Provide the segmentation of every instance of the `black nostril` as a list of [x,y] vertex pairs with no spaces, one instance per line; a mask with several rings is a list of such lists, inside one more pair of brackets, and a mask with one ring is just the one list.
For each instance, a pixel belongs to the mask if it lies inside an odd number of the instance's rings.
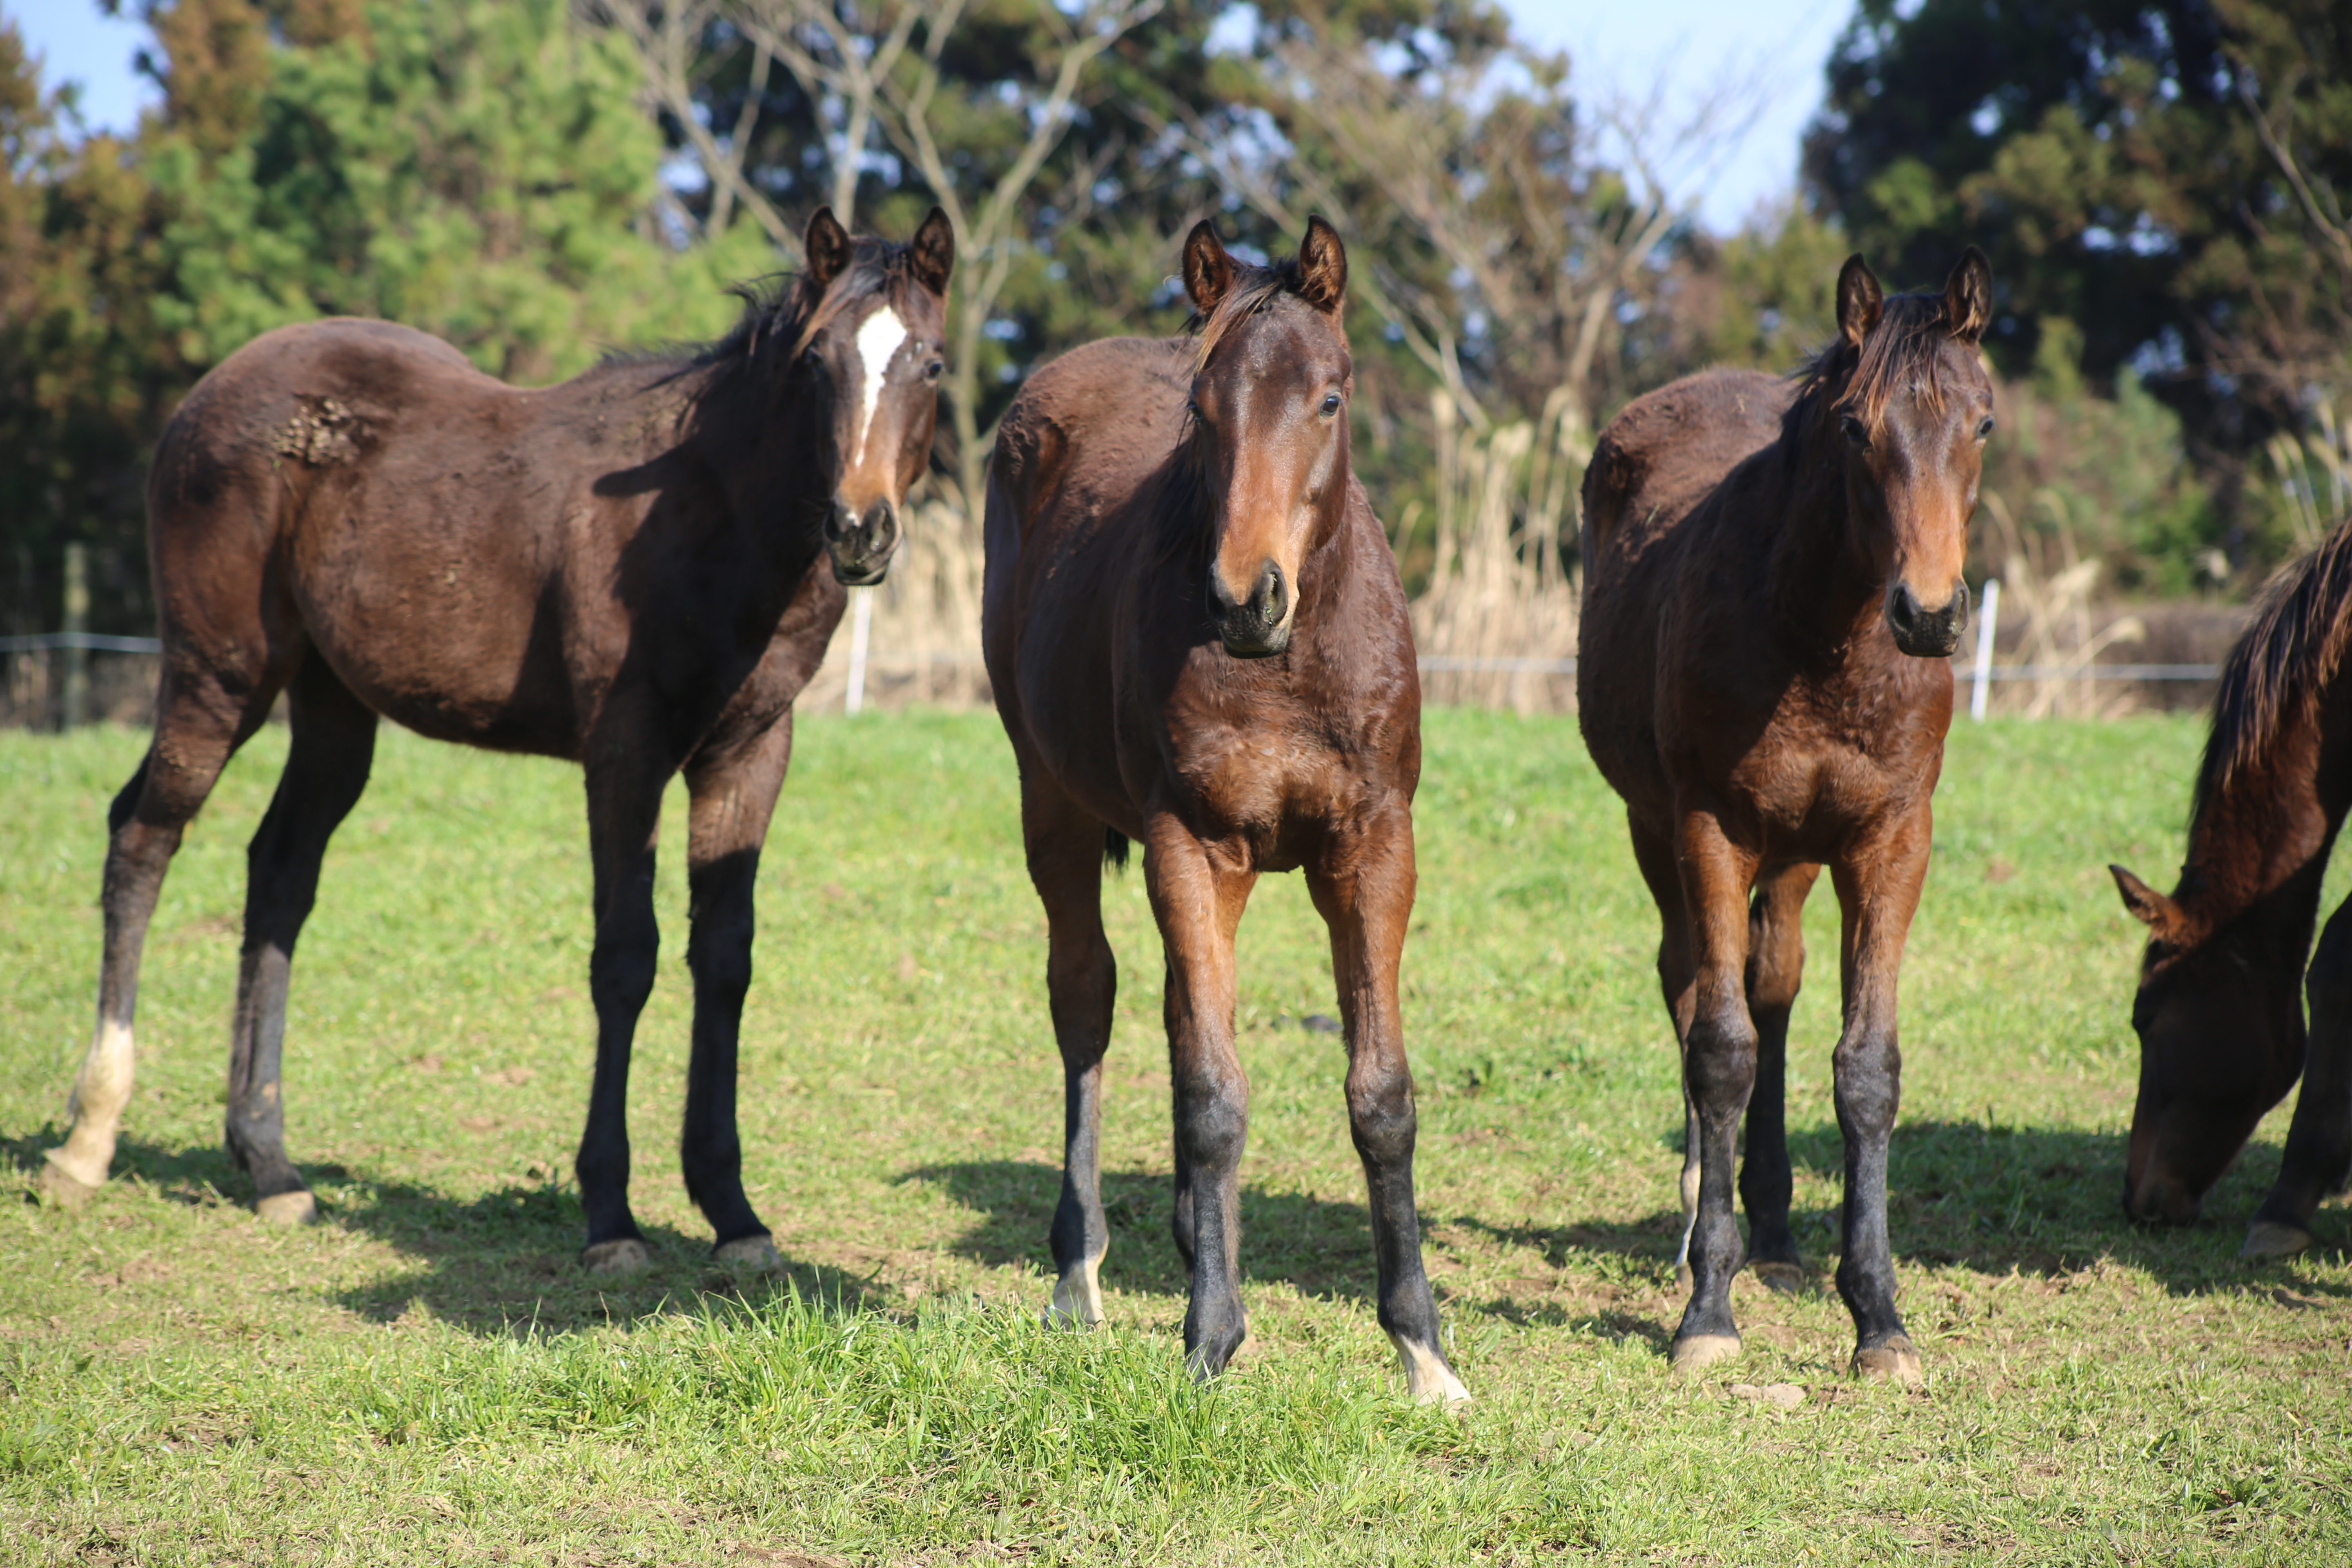
[[1287,582],[1278,563],[1267,561],[1253,593],[1253,605],[1263,625],[1272,626],[1279,625],[1286,616],[1287,607]]
[[1921,616],[1921,606],[1906,584],[1898,585],[1891,610],[1890,618],[1896,629],[1906,632],[1916,626]]

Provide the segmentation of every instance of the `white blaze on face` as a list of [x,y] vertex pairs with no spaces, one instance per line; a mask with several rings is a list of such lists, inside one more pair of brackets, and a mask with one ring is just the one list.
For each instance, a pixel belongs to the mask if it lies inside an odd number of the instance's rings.
[[889,363],[908,336],[907,329],[895,311],[886,305],[866,320],[855,338],[863,365],[863,393],[862,416],[857,440],[856,461],[862,465],[884,385],[885,374]]

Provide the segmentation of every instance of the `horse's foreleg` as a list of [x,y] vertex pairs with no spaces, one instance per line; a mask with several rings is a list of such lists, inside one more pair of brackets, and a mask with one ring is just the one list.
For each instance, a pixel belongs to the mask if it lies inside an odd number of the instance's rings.
[[[1629,816],[1629,831],[1636,860],[1660,914],[1662,934],[1655,964],[1661,990],[1675,1038],[1679,1062],[1686,1064],[1686,1044],[1695,999],[1695,973],[1690,922],[1671,842],[1646,831]],[[1691,1287],[1690,1247],[1697,1215],[1701,1139],[1696,1109],[1689,1094],[1685,1067],[1683,1096],[1685,1111],[1685,1152],[1679,1186],[1684,1223],[1676,1258],[1677,1288],[1687,1294]]]
[[1065,1072],[1065,1165],[1060,1196],[1049,1236],[1057,1276],[1045,1320],[1048,1324],[1093,1325],[1104,1318],[1097,1274],[1109,1240],[1099,1189],[1099,1149],[1104,1058],[1109,1039],[1117,982],[1116,962],[1102,925],[1100,901],[1105,825],[1070,801],[1024,756],[1022,808],[1027,869],[1045,910],[1049,928],[1047,977],[1052,1021]]
[[1328,930],[1337,993],[1349,1058],[1346,1091],[1352,1139],[1365,1171],[1377,1266],[1377,1317],[1399,1352],[1411,1396],[1417,1402],[1459,1405],[1470,1395],[1444,1356],[1437,1312],[1424,1268],[1413,1194],[1413,1162],[1418,1120],[1406,1054],[1398,987],[1399,964],[1415,890],[1413,843],[1410,814],[1401,806],[1350,835],[1308,872],[1309,889]]
[[1749,1268],[1762,1282],[1779,1290],[1795,1290],[1804,1283],[1801,1258],[1790,1228],[1792,1175],[1787,1148],[1785,1121],[1785,1069],[1790,1014],[1800,988],[1803,956],[1801,917],[1803,903],[1820,872],[1817,864],[1786,863],[1767,868],[1759,879],[1749,911],[1750,929],[1745,982],[1748,1008],[1758,1037],[1757,1079],[1746,1115],[1746,1144],[1738,1189],[1749,1222]]
[[2312,1221],[2321,1198],[2342,1186],[2352,1169],[2352,900],[2347,900],[2328,921],[2312,955],[2305,982],[2311,1018],[2303,1078],[2276,1182],[2252,1221],[2241,1255],[2251,1258],[2296,1255],[2312,1246]]
[[200,808],[235,748],[266,718],[274,686],[243,702],[214,682],[176,679],[167,669],[159,696],[155,735],[145,759],[111,805],[102,895],[104,942],[96,1031],[68,1103],[69,1131],[63,1146],[47,1152],[41,1189],[50,1201],[71,1205],[90,1196],[106,1181],[124,1110],[131,1095],[135,1054],[132,1029],[143,942],[165,875],[187,823]]
[[667,765],[653,757],[657,746],[647,725],[635,732],[601,730],[590,738],[586,780],[593,868],[595,930],[591,962],[591,995],[597,1016],[597,1049],[586,1122],[575,1163],[589,1232],[581,1262],[592,1272],[630,1272],[652,1261],[627,1200],[630,1159],[625,1114],[626,1088],[635,1026],[656,979],[658,942],[653,902],[656,827]]
[[1196,1373],[1205,1377],[1222,1370],[1246,1337],[1245,1318],[1238,1289],[1239,1199],[1238,1169],[1246,1137],[1247,1084],[1234,1044],[1235,979],[1234,937],[1256,873],[1218,861],[1178,820],[1165,813],[1153,816],[1147,828],[1145,868],[1150,897],[1169,960],[1168,1018],[1180,1205],[1189,1196],[1192,1221],[1191,1297],[1183,1327],[1188,1361]]
[[1699,1156],[1700,1174],[1690,1249],[1692,1292],[1672,1347],[1676,1370],[1695,1370],[1737,1354],[1740,1344],[1730,1305],[1730,1285],[1744,1258],[1732,1204],[1737,1133],[1756,1079],[1757,1038],[1742,984],[1748,936],[1748,894],[1757,867],[1753,857],[1727,840],[1711,809],[1688,811],[1680,826],[1677,849],[1684,900],[1690,916],[1694,967],[1693,1009],[1685,1036],[1685,1080]]
[[681,1142],[681,1163],[688,1194],[715,1228],[715,1258],[769,1269],[782,1267],[768,1229],[754,1212],[743,1189],[737,1101],[740,1017],[751,976],[756,874],[761,852],[789,761],[793,722],[789,714],[743,747],[689,763],[685,773],[690,798],[688,868],[690,931],[688,961],[695,989],[692,1041]]
[[292,953],[315,897],[321,861],[331,835],[359,798],[371,771],[376,716],[352,694],[315,652],[299,668],[289,689],[292,737],[288,762],[268,811],[249,847],[247,899],[227,1091],[225,1141],[232,1158],[253,1176],[258,1213],[265,1218],[299,1224],[315,1217],[316,1203],[285,1152],[281,1057]]
[[1887,1147],[1899,1106],[1900,1055],[1897,1040],[1897,981],[1904,942],[1924,883],[1932,836],[1929,814],[1924,807],[1885,837],[1832,868],[1842,911],[1843,1032],[1833,1058],[1835,1107],[1844,1146],[1843,1245],[1836,1274],[1838,1289],[1856,1325],[1853,1374],[1916,1384],[1922,1378],[1920,1359],[1897,1312],[1887,1215]]

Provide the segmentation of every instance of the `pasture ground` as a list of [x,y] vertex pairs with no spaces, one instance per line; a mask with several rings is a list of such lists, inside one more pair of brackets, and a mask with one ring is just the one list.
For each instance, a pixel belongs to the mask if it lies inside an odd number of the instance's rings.
[[989,713],[808,719],[761,877],[760,971],[747,1020],[743,1111],[750,1183],[793,1269],[782,1284],[715,1270],[674,1166],[687,1027],[679,799],[659,891],[667,941],[632,1082],[637,1202],[658,1266],[622,1286],[582,1279],[571,1162],[591,1062],[584,821],[574,772],[384,734],[372,789],[337,840],[297,964],[288,1058],[292,1149],[316,1181],[325,1223],[291,1232],[257,1224],[218,1137],[245,845],[273,789],[286,735],[269,729],[236,762],[173,868],[147,953],[138,1089],[111,1190],[77,1215],[20,1201],[57,1127],[92,1012],[104,806],[145,745],[134,731],[0,737],[0,1557],[14,1563],[1406,1563],[2346,1562],[2352,1552],[2352,1214],[2331,1202],[2312,1258],[2250,1268],[2232,1256],[2284,1137],[2281,1109],[2186,1232],[2132,1229],[2116,1205],[2137,1053],[2126,1018],[2138,944],[2102,868],[2113,858],[2168,882],[2200,730],[2195,719],[1958,727],[1940,797],[1937,858],[1904,977],[1905,1100],[1892,1160],[1902,1304],[1932,1376],[1919,1394],[1843,1381],[1851,1325],[1832,1292],[1839,1150],[1827,1067],[1835,1025],[1835,910],[1825,881],[1809,910],[1810,983],[1797,1010],[1790,1097],[1801,1233],[1821,1289],[1787,1298],[1739,1282],[1746,1355],[1690,1383],[1668,1376],[1680,1125],[1675,1066],[1650,968],[1655,929],[1610,796],[1567,719],[1433,712],[1419,815],[1423,882],[1405,979],[1422,1118],[1419,1196],[1454,1358],[1479,1403],[1460,1419],[1410,1406],[1371,1310],[1369,1229],[1339,1097],[1339,1044],[1298,1021],[1333,1009],[1323,938],[1297,878],[1264,881],[1244,928],[1242,1033],[1254,1090],[1243,1212],[1251,1348],[1208,1389],[1181,1373],[1181,1282],[1166,1230],[1169,1123],[1156,945],[1137,871],[1106,892],[1123,972],[1106,1139],[1108,1326],[1084,1337],[1042,1330],[1061,1102],[1043,983],[1043,922],[1020,866],[1010,756]]

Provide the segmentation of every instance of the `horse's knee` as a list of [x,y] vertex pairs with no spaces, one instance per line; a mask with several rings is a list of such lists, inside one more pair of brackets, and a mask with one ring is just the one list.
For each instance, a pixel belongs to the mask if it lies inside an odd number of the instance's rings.
[[1225,1171],[1238,1164],[1246,1137],[1246,1096],[1241,1086],[1223,1075],[1198,1073],[1179,1076],[1175,1099],[1176,1138],[1189,1163],[1198,1171]]
[[1417,1114],[1410,1074],[1400,1066],[1375,1073],[1350,1076],[1347,1095],[1352,1137],[1360,1155],[1367,1161],[1383,1164],[1412,1160],[1417,1131]]
[[740,998],[748,994],[753,973],[753,923],[747,916],[719,921],[708,917],[697,923],[689,940],[688,966],[702,991]]
[[1695,1017],[1690,1027],[1685,1060],[1685,1079],[1694,1102],[1702,1110],[1744,1104],[1755,1083],[1758,1057],[1758,1035],[1745,1011],[1736,1014],[1727,1010]]
[[1892,1036],[1875,1033],[1842,1039],[1833,1057],[1833,1101],[1841,1128],[1846,1137],[1883,1138],[1892,1131],[1899,1102],[1899,1057]]
[[614,1008],[633,1013],[642,1008],[651,993],[657,973],[658,939],[651,931],[630,931],[599,935],[591,957],[591,996],[599,1013]]

